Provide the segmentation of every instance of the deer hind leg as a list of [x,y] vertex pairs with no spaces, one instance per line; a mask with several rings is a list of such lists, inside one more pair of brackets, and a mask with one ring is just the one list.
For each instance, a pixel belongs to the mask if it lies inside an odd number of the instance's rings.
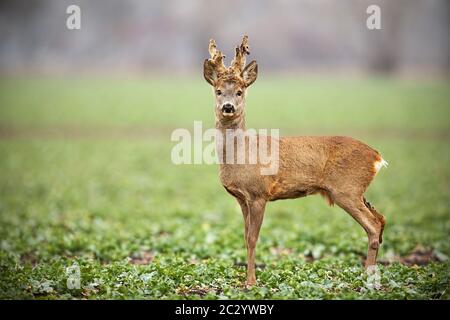
[[253,200],[248,203],[248,211],[246,224],[248,229],[247,230],[246,243],[247,241],[247,285],[252,286],[256,284],[255,263],[255,252],[256,244],[258,239],[261,226],[263,219],[266,201],[264,200]]
[[366,205],[362,196],[354,196],[341,194],[333,197],[334,202],[347,212],[363,227],[367,234],[368,238],[368,249],[367,258],[365,264],[366,268],[376,264],[376,260],[379,246],[381,242],[381,234],[383,229],[383,225],[377,215],[372,213],[372,212]]
[[381,244],[383,240],[382,241],[382,237],[386,221],[384,216],[380,213],[363,197],[363,200],[365,205],[371,212],[376,218],[381,225],[381,230],[379,238],[379,243]]

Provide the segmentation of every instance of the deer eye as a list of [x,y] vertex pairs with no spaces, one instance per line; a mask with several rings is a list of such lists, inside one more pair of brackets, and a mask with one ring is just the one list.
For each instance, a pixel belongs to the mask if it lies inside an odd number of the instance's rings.
[[221,90],[216,90],[216,93],[219,97],[222,93]]
[[243,92],[240,90],[238,90],[236,94],[238,95],[236,96],[240,96],[238,97],[242,96]]

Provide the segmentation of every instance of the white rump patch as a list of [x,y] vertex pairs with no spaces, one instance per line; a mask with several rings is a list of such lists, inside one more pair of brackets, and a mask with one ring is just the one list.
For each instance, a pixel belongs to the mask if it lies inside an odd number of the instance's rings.
[[389,162],[385,161],[382,157],[381,160],[377,161],[375,161],[374,165],[376,172],[377,174],[378,172],[382,167],[387,167]]

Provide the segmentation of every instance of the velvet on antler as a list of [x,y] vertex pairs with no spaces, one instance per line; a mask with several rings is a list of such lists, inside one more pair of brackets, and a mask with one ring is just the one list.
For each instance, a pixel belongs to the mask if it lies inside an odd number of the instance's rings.
[[223,73],[227,71],[227,69],[224,64],[223,60],[225,57],[220,50],[217,49],[217,47],[216,43],[214,39],[210,39],[209,44],[209,51],[211,58],[209,59],[213,64],[215,68],[217,73]]
[[228,68],[224,65],[224,59],[225,57],[220,50],[218,50],[215,40],[211,39],[209,42],[209,47],[210,59],[206,59],[204,63],[204,77],[208,83],[214,86],[219,79],[237,79],[242,80],[245,87],[247,87],[253,83],[256,79],[257,71],[257,64],[255,60],[246,65],[246,57],[249,53],[248,36],[244,34],[241,44],[235,49],[235,56]]
[[249,49],[248,40],[248,36],[244,35],[241,43],[240,46],[236,47],[235,52],[235,56],[232,62],[231,63],[230,69],[237,74],[241,74],[245,67],[246,63],[246,56],[250,53]]

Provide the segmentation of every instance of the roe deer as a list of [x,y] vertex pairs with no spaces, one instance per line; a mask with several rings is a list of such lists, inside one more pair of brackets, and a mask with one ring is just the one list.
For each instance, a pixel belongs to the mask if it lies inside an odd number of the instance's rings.
[[[382,235],[385,223],[384,217],[366,201],[363,195],[372,180],[381,167],[388,164],[376,150],[359,141],[349,137],[333,136],[302,136],[298,137],[282,137],[277,140],[279,155],[278,171],[272,175],[261,175],[260,171],[261,163],[251,164],[238,164],[220,163],[220,180],[226,190],[237,199],[243,213],[245,225],[245,239],[247,251],[247,286],[256,284],[255,267],[255,249],[267,202],[282,199],[290,199],[321,193],[331,206],[335,203],[351,215],[364,229],[368,237],[368,252],[365,264],[366,268],[375,264],[379,246],[382,242]],[[246,90],[257,78],[258,68],[255,60],[246,65],[246,55],[249,54],[248,37],[244,36],[241,45],[236,48],[235,56],[230,66],[226,68],[223,62],[224,57],[212,38],[209,44],[209,50],[211,58],[204,61],[204,79],[214,87],[216,107],[215,108],[216,128],[223,133],[228,130],[245,130],[245,104]],[[227,148],[223,147],[223,152],[227,153]],[[233,137],[232,144],[236,144]],[[226,141],[225,146],[231,142]]]

